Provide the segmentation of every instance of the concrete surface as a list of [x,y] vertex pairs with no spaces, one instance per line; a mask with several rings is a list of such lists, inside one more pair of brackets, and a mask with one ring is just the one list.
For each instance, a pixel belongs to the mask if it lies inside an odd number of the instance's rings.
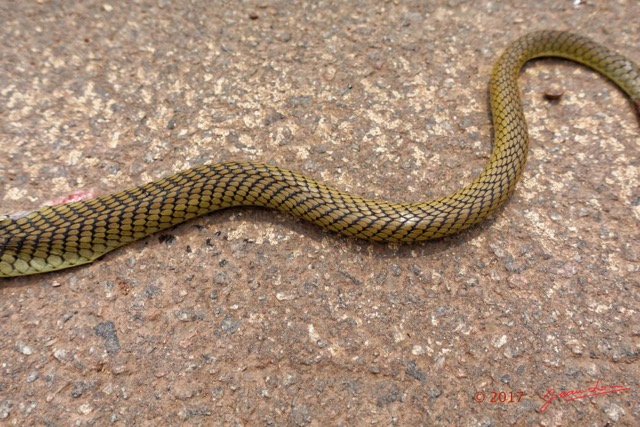
[[[520,80],[533,143],[526,174],[514,198],[491,221],[455,237],[416,246],[380,245],[340,238],[284,215],[259,209],[232,210],[210,215],[110,254],[97,264],[53,274],[3,281],[0,285],[0,420],[7,425],[469,425],[638,425],[640,418],[640,262],[639,121],[629,101],[605,79],[581,67],[557,59],[530,63]],[[130,1],[0,1],[0,212],[24,211],[81,188],[104,194],[205,162],[244,158],[286,165],[350,191],[371,196],[415,201],[443,194],[464,184],[482,169],[492,146],[486,89],[491,66],[502,49],[516,37],[534,29],[555,28],[585,33],[640,62],[640,7],[636,1],[540,1],[536,2],[408,1]],[[547,390],[583,390],[619,385],[630,389],[571,401],[556,399],[542,412]],[[544,100],[544,92],[562,90],[560,103]]]

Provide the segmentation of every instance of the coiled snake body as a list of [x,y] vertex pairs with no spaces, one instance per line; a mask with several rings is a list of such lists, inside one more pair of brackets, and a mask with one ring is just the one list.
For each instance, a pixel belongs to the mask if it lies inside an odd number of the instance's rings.
[[495,64],[491,77],[490,92],[495,139],[490,159],[486,167],[474,181],[452,194],[433,200],[417,203],[393,203],[366,199],[342,192],[295,172],[274,165],[246,162],[230,162],[199,166],[126,191],[89,200],[41,208],[25,215],[0,217],[0,277],[26,275],[62,269],[92,262],[109,251],[192,218],[220,209],[236,206],[261,206],[281,210],[345,235],[374,241],[415,242],[441,237],[466,229],[490,215],[510,197],[524,168],[528,149],[528,135],[516,79],[523,64],[532,58],[550,56],[566,58],[582,63],[598,71],[613,81],[640,107],[640,68],[630,60],[584,37],[566,32],[541,31],[526,35],[510,45]]

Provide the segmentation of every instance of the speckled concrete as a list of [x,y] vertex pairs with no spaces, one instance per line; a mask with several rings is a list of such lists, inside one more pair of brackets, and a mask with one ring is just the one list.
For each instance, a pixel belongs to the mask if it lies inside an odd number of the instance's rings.
[[[278,213],[257,209],[234,210],[213,214],[115,252],[93,265],[48,275],[2,281],[0,285],[0,420],[7,425],[469,425],[637,425],[640,415],[640,262],[639,121],[629,101],[605,79],[581,67],[554,59],[531,63],[520,79],[533,145],[524,179],[512,200],[492,220],[450,239],[413,246],[378,245],[341,238]],[[638,1],[538,1],[522,8],[522,2],[418,1],[258,1],[229,2],[109,1],[5,1],[0,1],[0,212],[24,211],[81,188],[105,194],[208,161],[248,159],[286,165],[350,191],[370,196],[417,201],[459,188],[482,169],[492,145],[487,100],[488,73],[496,57],[510,41],[532,29],[557,28],[582,32],[640,61],[640,26],[628,24],[640,14]],[[620,385],[630,390],[571,401],[554,400],[543,413],[546,391],[584,389]],[[545,101],[544,92],[563,91],[560,102]]]

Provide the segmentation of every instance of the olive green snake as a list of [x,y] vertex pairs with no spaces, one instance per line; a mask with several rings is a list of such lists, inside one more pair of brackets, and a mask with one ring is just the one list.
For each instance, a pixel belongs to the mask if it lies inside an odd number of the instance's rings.
[[490,79],[490,102],[494,131],[494,146],[488,163],[480,175],[469,184],[450,195],[419,203],[395,203],[366,199],[337,190],[296,172],[273,165],[249,162],[230,162],[202,165],[129,190],[88,200],[44,207],[27,214],[0,216],[0,277],[20,276],[62,269],[91,262],[114,249],[203,214],[233,206],[260,206],[284,211],[332,231],[366,240],[409,243],[442,237],[464,230],[489,216],[511,196],[523,171],[528,151],[528,134],[517,84],[518,75],[525,62],[536,57],[562,57],[581,63],[598,71],[618,85],[640,109],[640,68],[630,60],[583,36],[557,31],[537,31],[521,37],[510,45],[495,64]]

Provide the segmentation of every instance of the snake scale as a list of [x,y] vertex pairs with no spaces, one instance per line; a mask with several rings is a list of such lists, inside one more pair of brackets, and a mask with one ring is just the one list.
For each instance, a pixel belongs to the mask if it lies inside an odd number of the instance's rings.
[[419,203],[394,203],[365,199],[335,189],[296,172],[273,165],[248,162],[228,162],[199,166],[129,190],[88,200],[46,207],[25,214],[0,216],[0,277],[20,276],[57,270],[92,262],[111,250],[206,213],[234,206],[260,206],[284,211],[335,232],[368,240],[409,243],[442,237],[464,230],[486,218],[510,197],[523,171],[528,151],[528,134],[517,84],[518,75],[525,62],[536,57],[562,57],[581,63],[598,71],[618,85],[640,109],[640,68],[630,60],[583,36],[559,31],[537,31],[521,37],[510,45],[495,64],[490,78],[490,97],[495,139],[489,162],[479,176],[469,184],[450,195]]

